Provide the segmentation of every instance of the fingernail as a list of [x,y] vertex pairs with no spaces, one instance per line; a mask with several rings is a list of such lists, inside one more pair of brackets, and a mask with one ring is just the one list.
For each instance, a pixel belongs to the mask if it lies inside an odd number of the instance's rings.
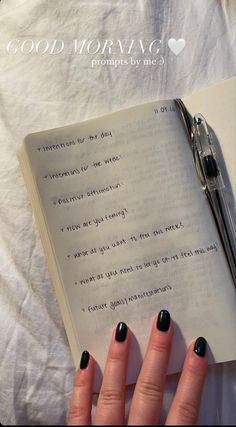
[[198,356],[203,357],[205,356],[207,342],[206,342],[205,338],[201,337],[200,337],[195,341],[194,350],[194,351]]
[[115,340],[119,342],[123,342],[125,340],[127,333],[127,325],[123,322],[119,322],[116,329]]
[[159,330],[164,332],[168,331],[170,324],[170,315],[168,311],[166,310],[161,310],[158,315],[157,321],[157,325],[156,325]]
[[80,365],[80,369],[85,369],[88,365],[90,355],[88,351],[83,351],[83,352],[81,356]]

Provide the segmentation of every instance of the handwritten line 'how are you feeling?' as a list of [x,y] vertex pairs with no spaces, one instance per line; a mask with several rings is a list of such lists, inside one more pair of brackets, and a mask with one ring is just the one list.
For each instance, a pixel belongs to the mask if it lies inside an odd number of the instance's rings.
[[98,227],[106,222],[118,219],[120,220],[120,219],[124,220],[128,213],[128,209],[124,208],[119,209],[119,210],[107,213],[105,215],[89,219],[90,220],[85,220],[80,223],[72,224],[67,225],[60,228],[60,231],[64,233],[65,232],[76,232],[82,229],[87,228],[93,226]]

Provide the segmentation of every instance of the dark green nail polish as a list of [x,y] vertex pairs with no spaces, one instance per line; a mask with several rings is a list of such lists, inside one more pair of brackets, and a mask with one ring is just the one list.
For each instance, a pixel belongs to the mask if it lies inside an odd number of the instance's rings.
[[203,357],[205,356],[207,342],[206,342],[205,338],[201,337],[198,337],[196,341],[194,347],[194,351],[198,356]]
[[119,342],[121,342],[125,341],[125,340],[127,333],[127,325],[123,322],[119,322],[116,329],[115,340]]
[[170,315],[168,311],[166,310],[161,310],[159,313],[157,320],[157,325],[156,325],[159,330],[164,332],[168,331],[170,324]]
[[90,355],[88,351],[83,351],[83,352],[81,356],[80,365],[80,369],[85,369],[88,365]]

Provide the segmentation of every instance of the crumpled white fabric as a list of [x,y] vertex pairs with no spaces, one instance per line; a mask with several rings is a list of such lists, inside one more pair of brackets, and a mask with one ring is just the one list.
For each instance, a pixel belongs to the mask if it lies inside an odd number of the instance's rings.
[[[51,286],[41,246],[17,158],[17,150],[26,134],[83,120],[133,105],[159,99],[180,97],[234,75],[236,70],[236,2],[224,0],[156,0],[81,1],[69,0],[1,0],[0,5],[0,235],[0,420],[3,424],[64,424],[73,381],[74,369],[63,325]],[[119,67],[105,66],[91,67],[91,55],[70,55],[67,48],[59,55],[16,54],[12,55],[6,52],[6,45],[11,39],[30,40],[46,39],[62,39],[69,45],[71,40],[96,39],[162,39],[161,52],[165,61],[164,66]],[[236,397],[236,362],[231,362],[210,367],[204,390],[199,420],[199,424],[234,424],[236,419],[235,409]],[[178,374],[168,378],[164,402],[163,419],[175,390]],[[187,41],[183,52],[177,57],[168,49],[167,42],[169,38],[183,38]]]

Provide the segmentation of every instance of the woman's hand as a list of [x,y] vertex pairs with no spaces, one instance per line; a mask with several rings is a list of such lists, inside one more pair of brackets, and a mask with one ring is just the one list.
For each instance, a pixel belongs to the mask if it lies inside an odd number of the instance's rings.
[[[173,324],[168,311],[162,310],[154,320],[146,353],[134,392],[129,413],[128,424],[135,425],[146,425],[157,424],[160,417],[164,388],[173,332]],[[103,380],[98,400],[95,420],[95,424],[105,425],[120,425],[124,424],[125,402],[125,383],[131,332],[122,321],[113,332],[104,373]],[[188,349],[178,387],[166,420],[166,425],[193,425],[197,419],[202,389],[207,369],[206,340],[200,336]],[[77,371],[75,379],[68,420],[68,425],[91,425],[92,390],[94,366],[94,360],[88,352],[83,352],[81,359],[80,367]]]

